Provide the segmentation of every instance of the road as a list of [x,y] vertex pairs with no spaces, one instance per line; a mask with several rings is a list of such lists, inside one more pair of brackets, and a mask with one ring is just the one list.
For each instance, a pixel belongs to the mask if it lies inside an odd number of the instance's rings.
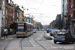
[[75,42],[74,44],[70,43],[60,43],[54,44],[53,39],[51,40],[52,39],[48,39],[44,38],[44,35],[45,31],[37,31],[37,33],[32,33],[34,34],[28,37],[22,38],[16,38],[16,35],[9,35],[7,38],[3,39],[0,40],[0,50],[75,50]]

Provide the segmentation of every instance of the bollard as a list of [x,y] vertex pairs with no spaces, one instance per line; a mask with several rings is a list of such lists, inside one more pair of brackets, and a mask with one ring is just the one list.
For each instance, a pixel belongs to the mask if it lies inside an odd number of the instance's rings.
[[49,36],[51,36],[51,32],[49,32]]

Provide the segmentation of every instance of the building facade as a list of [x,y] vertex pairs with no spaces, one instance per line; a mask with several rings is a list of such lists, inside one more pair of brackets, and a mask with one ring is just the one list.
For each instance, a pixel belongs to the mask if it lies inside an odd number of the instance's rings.
[[24,17],[24,22],[32,23],[33,21],[32,22],[33,19],[29,17]]
[[19,22],[19,13],[20,9],[19,11],[19,6],[15,4],[15,22]]
[[5,27],[5,15],[6,17],[5,10],[5,0],[2,0],[2,27]]
[[62,10],[61,19],[63,24],[62,25],[65,30],[66,27],[66,22],[67,10],[67,0],[62,0]]
[[67,19],[66,24],[67,27],[66,27],[70,32],[70,33],[74,34],[75,37],[75,0],[67,0],[66,6],[67,5],[66,15],[65,15]]
[[75,0],[71,0],[71,9],[70,13],[71,12],[70,22],[70,26],[71,34],[72,32],[75,37]]
[[9,1],[11,2],[8,2],[8,12],[7,23],[7,27],[11,27],[10,26],[14,21],[15,23],[15,7],[13,1]]
[[23,22],[24,20],[24,11],[20,9],[18,10],[20,10],[19,14],[20,18],[19,16],[19,22]]

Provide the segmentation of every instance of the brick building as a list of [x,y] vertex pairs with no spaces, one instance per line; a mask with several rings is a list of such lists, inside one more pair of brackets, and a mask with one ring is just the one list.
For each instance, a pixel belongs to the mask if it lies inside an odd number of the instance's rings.
[[19,11],[19,6],[15,4],[15,22],[19,22],[19,15],[20,9]]
[[5,0],[5,15],[6,13],[5,18],[5,27],[7,27],[7,23],[8,15],[8,0]]
[[8,3],[8,18],[6,19],[8,19],[7,23],[7,27],[9,27],[14,21],[15,23],[15,7],[13,1],[12,1]]
[[67,0],[67,14],[66,16],[68,19],[66,24],[68,30],[69,29],[71,33],[73,33],[75,36],[75,0]]

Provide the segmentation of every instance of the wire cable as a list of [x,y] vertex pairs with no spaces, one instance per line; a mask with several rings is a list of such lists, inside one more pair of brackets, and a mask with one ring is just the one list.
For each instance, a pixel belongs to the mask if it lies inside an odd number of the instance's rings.
[[38,9],[41,7],[44,1],[45,0],[43,0],[40,5]]

